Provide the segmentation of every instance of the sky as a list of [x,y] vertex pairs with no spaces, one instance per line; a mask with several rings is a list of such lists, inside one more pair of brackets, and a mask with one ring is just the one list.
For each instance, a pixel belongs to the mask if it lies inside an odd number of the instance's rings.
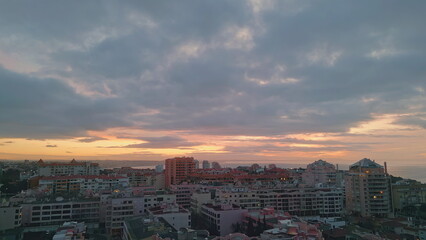
[[135,160],[160,160],[176,156],[192,156],[198,159],[232,163],[308,163],[320,159],[335,163],[352,163],[366,157],[393,165],[426,165],[426,60],[425,1],[337,1],[271,1],[267,0],[161,1],[43,1],[3,1],[0,5],[0,159],[28,159]]

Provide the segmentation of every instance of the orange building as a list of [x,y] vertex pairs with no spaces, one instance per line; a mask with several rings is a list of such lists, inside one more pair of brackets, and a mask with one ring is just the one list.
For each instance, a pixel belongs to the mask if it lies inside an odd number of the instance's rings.
[[175,157],[177,158],[167,159],[165,161],[165,184],[167,188],[171,185],[175,184],[179,184],[188,177],[189,173],[193,172],[195,168],[195,161],[193,157]]

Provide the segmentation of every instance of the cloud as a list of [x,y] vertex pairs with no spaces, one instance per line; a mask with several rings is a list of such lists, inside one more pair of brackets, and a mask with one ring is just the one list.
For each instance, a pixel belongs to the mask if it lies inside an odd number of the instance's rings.
[[48,78],[38,78],[12,72],[0,67],[0,111],[7,114],[0,114],[0,137],[16,137],[37,139],[44,138],[66,138],[72,136],[85,136],[87,130],[100,130],[115,126],[126,125],[126,120],[119,116],[123,114],[131,108],[126,106],[118,99],[92,99],[78,94],[68,85],[56,79]]
[[[418,111],[424,113],[424,93],[418,89],[426,89],[424,61],[426,50],[426,33],[420,30],[425,20],[423,2],[386,2],[387,8],[382,8],[383,2],[357,1],[350,4],[332,1],[314,2],[271,1],[264,7],[244,1],[218,1],[206,2],[190,1],[165,3],[160,1],[119,3],[112,1],[78,4],[71,1],[61,6],[53,1],[31,9],[29,4],[9,2],[0,9],[0,63],[6,66],[11,57],[34,66],[30,71],[24,68],[0,69],[0,111],[0,132],[0,137],[49,138],[83,137],[79,142],[92,142],[100,139],[88,136],[87,131],[99,131],[116,127],[128,127],[154,131],[178,131],[191,134],[277,136],[292,133],[322,132],[343,133],[363,122],[371,120],[373,114],[413,113],[413,106],[420,106]],[[195,146],[201,144],[174,137],[140,139],[147,142],[126,146],[134,148],[166,148]],[[425,126],[421,118],[400,120],[400,124]]]
[[144,137],[136,138],[140,140],[146,141],[145,143],[133,144],[128,145],[124,146],[115,146],[109,148],[180,148],[197,146],[203,144],[200,142],[191,142],[184,139],[180,137],[172,136],[164,136],[160,137]]
[[51,148],[56,148],[58,146],[56,145],[46,145],[46,147]]
[[106,138],[98,137],[94,136],[96,137],[88,137],[80,139],[77,140],[80,142],[88,143],[97,141],[102,140],[106,140]]

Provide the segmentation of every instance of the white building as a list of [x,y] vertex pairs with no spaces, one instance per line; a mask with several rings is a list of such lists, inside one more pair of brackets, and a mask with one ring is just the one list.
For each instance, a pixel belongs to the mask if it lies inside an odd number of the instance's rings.
[[122,191],[116,190],[109,193],[105,193],[101,195],[101,200],[100,221],[105,222],[105,226],[109,234],[113,236],[121,236],[123,231],[124,221],[126,217],[140,216],[144,214],[144,196],[134,196],[131,191]]
[[202,162],[202,168],[205,169],[209,169],[210,168],[210,164],[209,161],[205,160]]
[[204,221],[208,223],[210,227],[209,232],[212,234],[217,234],[223,236],[234,232],[233,225],[237,223],[241,223],[243,219],[243,214],[249,211],[246,209],[242,209],[236,205],[224,204],[216,205],[210,204],[206,204],[202,206],[201,211]]
[[191,225],[191,215],[189,211],[183,208],[176,204],[165,204],[160,206],[159,206],[148,209],[148,213],[152,216],[156,217],[160,217],[162,218],[171,226],[177,231],[182,228],[189,228]]
[[241,187],[233,186],[235,187],[230,187],[222,189],[216,191],[216,199],[220,202],[237,205],[245,209],[252,210],[256,209],[260,209],[261,207],[259,196],[257,193],[257,190],[253,190],[246,187]]
[[87,223],[94,223],[99,222],[99,211],[100,205],[99,198],[72,200],[65,200],[59,197],[54,201],[35,201],[28,203],[22,203],[22,226],[36,226],[55,225],[59,225],[66,221],[83,221]]
[[95,163],[85,162],[77,162],[74,158],[71,162],[67,163],[56,162],[46,163],[42,160],[38,160],[38,170],[39,176],[54,176],[75,175],[100,175],[100,169],[99,164]]
[[6,230],[15,228],[21,226],[22,216],[22,208],[19,206],[13,206],[8,203],[6,203],[1,206],[0,207],[0,232]]
[[129,180],[127,177],[117,176],[95,175],[73,175],[71,176],[54,176],[42,177],[38,180],[38,184],[41,189],[45,189],[52,193],[67,192],[76,192],[90,190],[97,192],[103,190],[108,190],[129,187]]
[[201,209],[202,205],[210,203],[213,203],[214,199],[212,197],[212,192],[211,192],[207,190],[198,190],[192,194],[191,199],[191,211],[195,212],[196,213],[201,213]]

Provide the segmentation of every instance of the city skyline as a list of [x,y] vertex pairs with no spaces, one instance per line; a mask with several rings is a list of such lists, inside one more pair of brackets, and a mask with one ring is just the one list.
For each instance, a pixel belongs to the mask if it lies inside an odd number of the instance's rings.
[[25,159],[132,160],[152,160],[159,161],[177,156],[192,156],[198,160],[290,164],[306,164],[318,159],[348,165],[365,157],[394,166],[425,165],[426,156],[426,106],[425,33],[421,30],[426,20],[423,12],[426,2],[375,1],[338,2],[332,1],[219,1],[149,2],[139,3],[110,1],[100,2],[5,2],[0,9],[0,159],[21,160]]

